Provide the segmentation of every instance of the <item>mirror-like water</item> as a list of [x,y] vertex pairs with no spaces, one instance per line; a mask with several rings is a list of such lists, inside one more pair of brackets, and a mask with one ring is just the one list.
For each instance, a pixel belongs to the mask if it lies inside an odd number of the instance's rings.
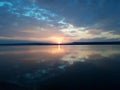
[[[52,45],[54,46],[1,46],[0,49],[0,82],[3,83],[11,84],[29,88],[36,88],[36,89],[49,87],[53,88],[55,85],[55,89],[56,88],[60,86],[68,87],[72,85],[73,85],[73,88],[78,88],[86,86],[89,87],[94,87],[95,84],[97,89],[100,85],[101,87],[107,84],[109,86],[110,84],[114,86],[119,86],[120,82],[120,46],[114,45],[116,46],[108,45],[99,46],[101,45],[93,46],[82,46],[76,45],[72,46],[58,46],[60,45],[56,46]],[[114,83],[115,85],[112,84]]]

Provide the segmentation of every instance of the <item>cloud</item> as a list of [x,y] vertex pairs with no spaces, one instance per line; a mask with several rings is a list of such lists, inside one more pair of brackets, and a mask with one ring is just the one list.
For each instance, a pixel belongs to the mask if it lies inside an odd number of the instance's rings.
[[[107,40],[114,39],[119,40],[120,38],[120,26],[120,22],[119,24],[120,19],[119,14],[120,16],[120,2],[119,0],[113,1],[115,0],[99,0],[101,1],[95,0],[51,0],[53,1],[45,0],[1,0],[0,3],[0,19],[1,17],[0,26],[0,36],[9,37],[19,36],[20,37],[39,38],[39,39],[44,37],[44,38],[51,35],[62,35],[66,38],[68,38],[73,41],[73,40],[94,39],[103,38]],[[49,33],[44,33],[44,32],[48,32]]]
[[64,28],[60,30],[65,33],[65,34],[69,36],[73,36],[74,40],[87,39],[89,39],[102,38],[107,39],[120,39],[120,35],[118,34],[114,34],[114,31],[106,31],[99,29],[91,29],[91,27],[76,27],[70,24],[69,23],[67,28]]
[[33,3],[34,4],[27,5],[27,4],[23,6],[24,2],[25,1],[21,0],[21,2],[19,3],[16,1],[13,2],[15,3],[4,1],[6,2],[0,2],[0,7],[5,7],[3,6],[8,5],[9,6],[7,10],[9,13],[16,15],[19,17],[23,16],[37,19],[38,20],[47,21],[45,22],[50,22],[54,20],[54,18],[59,18],[56,14],[51,12],[51,11],[44,9],[41,8]]
[[9,7],[13,6],[12,3],[8,2],[0,2],[0,7],[7,6],[11,6]]
[[[116,32],[120,31],[115,29],[117,29],[119,25],[118,24],[120,20],[119,16],[120,14],[119,10],[120,8],[120,1],[118,0],[59,0],[61,1],[54,0],[50,2],[47,0],[40,0],[40,1],[38,0],[38,1],[41,6],[56,12],[60,15],[62,15],[71,23],[73,23],[73,25],[78,26],[90,26],[94,24],[94,25],[100,23],[98,24],[102,24],[102,26],[98,28],[101,28],[105,30],[109,30],[111,29],[116,31]],[[104,23],[106,24],[103,24]]]

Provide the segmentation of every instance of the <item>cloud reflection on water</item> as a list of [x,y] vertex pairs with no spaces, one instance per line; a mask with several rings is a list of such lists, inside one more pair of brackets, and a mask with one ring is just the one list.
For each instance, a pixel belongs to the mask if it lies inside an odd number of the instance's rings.
[[[27,84],[39,82],[46,80],[49,78],[54,77],[63,73],[67,71],[65,70],[70,67],[72,68],[73,67],[75,63],[89,63],[102,61],[106,60],[102,58],[110,58],[115,56],[116,55],[120,55],[120,46],[61,46],[57,45],[59,46],[29,46],[11,47],[0,47],[1,52],[0,53],[0,68],[4,68],[4,72],[0,76],[4,78],[1,78],[7,80],[21,84]],[[109,62],[109,59],[105,59],[108,60]],[[0,71],[2,72],[1,69]],[[10,69],[7,69],[8,68]]]
[[70,64],[74,64],[72,63],[79,61],[80,62],[84,62],[90,59],[91,56],[95,56],[93,57],[97,59],[93,59],[96,60],[101,57],[108,57],[118,54],[120,54],[120,48],[112,48],[112,46],[94,46],[96,47],[92,46],[86,46],[88,47],[83,46],[79,47],[80,46],[77,46],[71,49],[69,54],[64,55],[64,58],[63,56],[61,60],[69,62]]

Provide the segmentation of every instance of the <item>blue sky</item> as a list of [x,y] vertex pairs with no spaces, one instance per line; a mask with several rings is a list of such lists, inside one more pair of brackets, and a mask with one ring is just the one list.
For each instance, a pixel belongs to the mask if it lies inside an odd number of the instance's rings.
[[29,41],[50,42],[58,42],[60,39],[62,42],[83,41],[116,41],[120,40],[120,0],[0,0],[0,40],[1,42],[6,41],[13,40],[17,42],[17,40]]

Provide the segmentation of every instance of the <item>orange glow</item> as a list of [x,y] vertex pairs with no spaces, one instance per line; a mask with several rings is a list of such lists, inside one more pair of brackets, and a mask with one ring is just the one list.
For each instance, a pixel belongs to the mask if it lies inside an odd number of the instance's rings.
[[63,37],[51,37],[52,42],[59,44],[61,44],[63,41]]
[[58,45],[57,48],[55,48],[51,49],[51,54],[60,54],[65,53],[65,49],[63,47],[62,49],[60,45]]
[[58,44],[61,44],[62,42],[63,41],[58,41]]

